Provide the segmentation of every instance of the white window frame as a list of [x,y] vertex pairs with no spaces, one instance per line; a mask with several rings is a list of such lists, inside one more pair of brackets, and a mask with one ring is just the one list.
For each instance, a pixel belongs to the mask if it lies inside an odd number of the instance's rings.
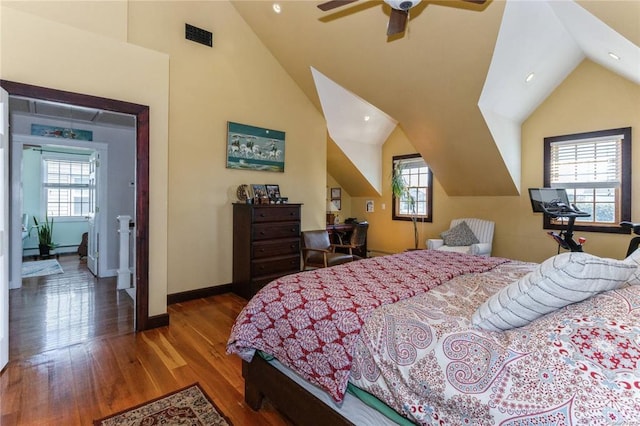
[[[49,204],[48,189],[52,188],[67,189],[88,189],[89,184],[57,184],[47,182],[48,175],[47,166],[47,162],[57,161],[60,162],[76,162],[89,164],[89,156],[85,154],[47,152],[43,151],[41,162],[42,208],[42,217],[55,218],[56,221],[70,221],[85,220],[86,214],[81,212],[81,214],[60,216],[49,210]],[[89,200],[87,200],[87,213]]]

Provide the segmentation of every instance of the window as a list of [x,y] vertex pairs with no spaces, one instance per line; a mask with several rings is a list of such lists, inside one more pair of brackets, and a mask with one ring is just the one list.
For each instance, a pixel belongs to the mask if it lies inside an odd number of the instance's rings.
[[418,154],[409,154],[411,155],[393,156],[392,170],[398,170],[407,188],[407,190],[403,196],[398,198],[393,194],[393,207],[392,216],[393,220],[412,220],[413,217],[420,221],[427,222],[432,222],[432,172],[422,157]]
[[45,196],[46,214],[50,217],[71,217],[86,216],[89,212],[89,160],[72,159],[44,158],[44,164],[43,183]]
[[[600,232],[623,233],[628,231],[618,226],[620,221],[631,220],[631,128],[620,128],[586,133],[544,138],[544,187],[566,188],[570,203],[574,203],[579,209],[591,213],[590,217],[576,219],[576,230]],[[544,216],[545,229],[554,229],[559,227],[560,223]]]

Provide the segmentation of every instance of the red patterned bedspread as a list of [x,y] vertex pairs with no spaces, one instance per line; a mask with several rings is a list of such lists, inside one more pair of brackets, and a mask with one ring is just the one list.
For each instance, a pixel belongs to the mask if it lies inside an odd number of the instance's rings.
[[354,345],[364,322],[374,309],[424,293],[457,276],[487,271],[509,260],[437,251],[412,251],[394,255],[372,258],[333,267],[286,276],[269,284],[254,296],[240,314],[233,327],[227,346],[227,353],[235,353],[249,362],[257,349],[271,355],[309,381],[323,388],[337,401],[343,400],[352,364]]

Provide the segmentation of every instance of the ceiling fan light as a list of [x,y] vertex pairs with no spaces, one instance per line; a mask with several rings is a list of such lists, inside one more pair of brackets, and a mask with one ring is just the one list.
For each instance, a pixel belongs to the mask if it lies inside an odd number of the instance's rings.
[[388,4],[391,8],[399,10],[408,10],[413,7],[417,5],[422,1],[420,0],[384,0],[384,2]]

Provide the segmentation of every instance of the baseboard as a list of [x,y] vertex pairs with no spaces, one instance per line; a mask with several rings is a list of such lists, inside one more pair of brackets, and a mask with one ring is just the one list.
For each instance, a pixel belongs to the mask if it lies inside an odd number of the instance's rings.
[[225,293],[231,292],[231,284],[225,284],[223,285],[215,286],[199,289],[192,290],[183,292],[170,294],[167,295],[167,304],[169,305],[207,297]]
[[117,276],[117,269],[107,269],[107,270],[103,272],[100,274],[100,278],[115,277]]
[[[53,248],[53,253],[60,255],[67,254],[77,254],[78,246],[57,246],[54,250]],[[34,256],[39,255],[39,247],[27,247],[23,249],[23,257],[30,257]]]
[[145,330],[167,326],[169,325],[169,315],[170,314],[167,313],[148,317],[145,326]]
[[389,255],[393,254],[395,253],[379,250],[372,249],[367,251],[367,257],[375,257]]

